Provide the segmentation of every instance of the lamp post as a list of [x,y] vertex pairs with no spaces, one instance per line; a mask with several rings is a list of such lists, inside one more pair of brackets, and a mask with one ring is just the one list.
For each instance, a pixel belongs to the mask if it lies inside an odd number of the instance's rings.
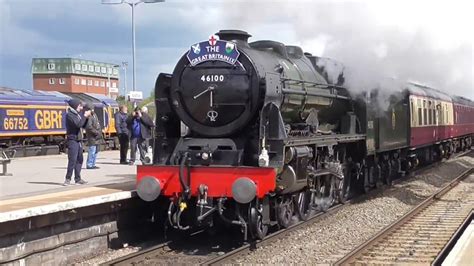
[[136,6],[141,3],[154,3],[163,2],[166,0],[140,0],[136,1],[118,0],[102,0],[102,4],[127,4],[131,7],[132,19],[132,71],[133,85],[132,90],[135,91],[136,89],[136,62],[135,57],[136,59],[135,44],[135,33],[134,10],[135,6]]
[[124,73],[124,95],[126,98],[128,90],[127,89],[127,72],[128,62],[122,62],[122,66]]

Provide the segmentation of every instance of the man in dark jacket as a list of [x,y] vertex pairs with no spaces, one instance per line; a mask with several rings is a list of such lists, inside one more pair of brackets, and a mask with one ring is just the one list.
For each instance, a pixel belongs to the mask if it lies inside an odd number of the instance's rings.
[[75,184],[86,184],[87,182],[81,178],[81,171],[83,160],[83,149],[81,141],[83,137],[82,134],[82,129],[86,124],[91,113],[90,111],[85,111],[82,117],[79,113],[82,111],[83,107],[80,101],[76,99],[71,99],[68,103],[70,107],[66,116],[66,134],[68,150],[68,162],[67,171],[64,184],[66,186],[71,184],[71,178],[74,171],[75,177]]
[[127,154],[129,145],[130,133],[127,125],[128,109],[126,105],[122,105],[121,107],[120,105],[120,111],[115,114],[115,127],[118,135],[120,147],[120,164],[128,164],[127,159]]
[[89,102],[84,108],[86,111],[91,110],[91,115],[88,120],[85,127],[86,131],[87,144],[88,146],[87,169],[96,169],[100,168],[95,165],[98,152],[99,152],[99,145],[102,138],[102,131],[100,123],[98,118],[94,111],[94,106]]
[[131,147],[131,156],[130,165],[133,165],[135,162],[137,145],[140,153],[140,159],[143,165],[147,163],[145,158],[147,150],[147,140],[151,138],[151,134],[154,124],[150,116],[145,112],[143,112],[137,107],[134,112],[127,120],[128,127],[131,134],[131,141],[130,139]]

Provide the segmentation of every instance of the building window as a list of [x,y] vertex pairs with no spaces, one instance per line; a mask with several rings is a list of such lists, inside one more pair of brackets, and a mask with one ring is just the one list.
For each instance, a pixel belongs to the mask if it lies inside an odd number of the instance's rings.
[[50,70],[55,70],[55,64],[53,63],[48,63],[47,67],[49,71]]
[[89,86],[92,86],[93,82],[93,81],[89,79],[87,82],[88,87]]
[[77,86],[78,85],[80,84],[80,80],[77,78],[75,78],[74,82]]
[[115,88],[117,87],[117,83],[116,82],[112,82],[112,87]]
[[106,82],[106,87],[110,88],[110,83],[108,82]]
[[75,65],[75,70],[76,70],[80,71],[81,69],[81,65],[77,63]]
[[103,81],[101,81],[100,84],[101,87],[105,87],[105,82]]
[[115,69],[113,69],[113,74],[116,75],[118,75],[118,69],[113,68]]
[[49,84],[52,85],[56,84],[55,83],[55,79],[54,78],[50,78],[49,80]]
[[99,81],[97,80],[95,80],[94,85],[97,87],[99,87]]
[[86,85],[86,80],[85,79],[81,79],[81,85]]
[[64,85],[65,83],[65,79],[64,78],[60,78],[59,80],[59,84]]
[[107,68],[108,72],[108,74],[110,74],[111,76],[112,72],[112,68]]
[[95,66],[95,71],[96,73],[100,73],[100,66]]
[[89,65],[88,68],[89,68],[89,72],[94,72],[94,66],[93,65]]
[[105,67],[101,67],[101,73],[106,74],[106,68]]
[[87,71],[88,68],[87,65],[83,64],[82,67],[82,71]]

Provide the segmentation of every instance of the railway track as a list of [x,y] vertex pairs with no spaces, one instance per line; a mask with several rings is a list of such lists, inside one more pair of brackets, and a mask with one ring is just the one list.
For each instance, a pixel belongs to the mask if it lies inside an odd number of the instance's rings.
[[[446,185],[426,199],[411,211],[389,226],[360,246],[335,263],[336,265],[385,264],[401,263],[420,264],[431,264],[446,244],[448,244],[452,236],[470,213],[474,205],[474,187],[472,184],[474,181],[473,169],[472,168],[465,171]],[[466,178],[468,178],[467,182],[461,182]]]
[[[140,264],[153,263],[158,260],[160,264],[180,263],[178,264],[195,264],[208,265],[221,264],[245,253],[281,238],[291,232],[309,224],[332,213],[342,206],[341,203],[330,208],[325,212],[318,213],[311,217],[306,221],[297,222],[286,229],[277,231],[269,235],[263,240],[243,244],[235,244],[223,249],[228,249],[227,252],[221,250],[205,254],[201,251],[195,252],[189,252],[192,248],[189,243],[193,241],[192,237],[197,236],[203,232],[198,232],[186,239],[181,239],[174,241],[167,241],[135,253],[130,254],[105,263],[104,265],[123,265]],[[180,248],[179,252],[175,252],[178,248],[185,246],[187,248]],[[201,241],[202,244],[208,244]],[[222,242],[222,240],[217,242]]]
[[125,256],[107,262],[102,265],[129,265],[133,264],[138,261],[144,260],[151,254],[158,252],[165,249],[169,244],[171,242],[167,241],[143,250],[129,254]]
[[[276,241],[284,237],[293,231],[295,231],[303,226],[307,226],[326,216],[331,214],[344,205],[340,204],[332,207],[325,213],[319,213],[314,216],[309,220],[300,222],[289,228],[285,230],[281,230],[274,233],[268,236],[264,240],[253,243],[249,243],[232,251],[221,256],[218,256],[207,261],[201,264],[204,265],[213,265],[224,264],[230,262],[235,258],[242,256],[256,248],[261,247]],[[422,173],[430,170],[443,162],[439,162],[424,166],[419,168],[411,172],[410,174],[398,179],[394,180],[393,184],[402,182],[407,179],[415,176]],[[455,155],[453,158],[457,158],[468,154],[472,151],[470,150]],[[380,189],[376,189],[371,191],[362,197],[367,197],[371,195],[380,191]],[[349,200],[346,204],[350,204]]]
[[[122,265],[155,263],[164,264],[174,263],[187,264],[215,265],[229,263],[234,259],[249,253],[253,250],[270,244],[283,238],[292,232],[316,222],[325,217],[332,214],[345,205],[339,204],[332,207],[325,212],[318,213],[311,217],[306,221],[299,221],[286,229],[277,231],[269,235],[263,240],[250,243],[240,244],[234,244],[234,246],[227,247],[227,250],[212,251],[208,253],[202,251],[196,252],[188,252],[194,248],[189,246],[190,242],[182,239],[175,241],[167,241],[154,246],[105,263],[107,265]],[[417,175],[423,172],[431,170],[437,164],[435,163],[418,169],[405,177],[395,180],[395,184]],[[376,189],[361,197],[367,197],[380,192],[380,189]],[[456,155],[455,158],[465,155],[471,151],[467,151]],[[182,245],[188,246],[182,249]],[[346,204],[350,204],[350,200]]]
[[269,235],[262,240],[251,243],[248,243],[223,255],[212,258],[200,264],[203,265],[219,265],[224,264],[239,256],[245,255],[247,253],[257,248],[259,248],[276,241],[281,239],[290,233],[299,229],[304,226],[307,226],[326,216],[331,214],[344,205],[343,204],[339,204],[330,208],[325,212],[320,212],[316,214],[310,218],[306,221],[301,221],[292,225],[286,229],[277,231]]

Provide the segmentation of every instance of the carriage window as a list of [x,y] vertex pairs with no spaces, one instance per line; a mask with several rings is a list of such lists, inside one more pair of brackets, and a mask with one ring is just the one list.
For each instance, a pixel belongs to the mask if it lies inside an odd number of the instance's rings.
[[423,100],[423,125],[427,125],[428,120],[427,113],[426,100]]
[[439,117],[439,121],[440,125],[443,125],[444,121],[442,108],[442,104],[440,104],[437,106]]
[[449,124],[450,123],[449,114],[448,105],[447,103],[445,107],[446,113],[446,123]]
[[417,100],[418,112],[418,125],[422,125],[422,115],[421,100],[419,99]]
[[412,98],[410,104],[411,105],[410,112],[412,124],[413,127],[415,125],[414,106],[414,102]]
[[433,120],[433,124],[436,125],[437,124],[436,113],[436,108],[433,108],[432,111]]
[[432,103],[430,100],[428,103],[428,115],[429,113],[428,117],[429,119],[428,118],[429,122],[428,120],[429,125],[432,125],[433,124],[432,109]]

